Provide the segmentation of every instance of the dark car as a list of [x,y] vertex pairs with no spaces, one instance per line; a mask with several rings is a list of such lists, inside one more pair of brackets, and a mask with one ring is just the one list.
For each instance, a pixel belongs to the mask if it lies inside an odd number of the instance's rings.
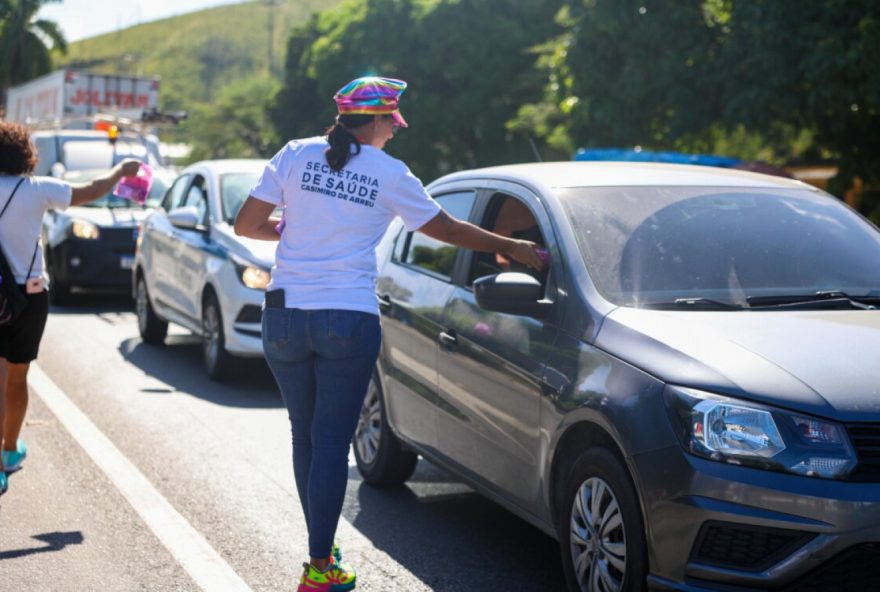
[[[54,304],[66,303],[72,291],[111,292],[125,293],[130,291],[131,273],[140,224],[150,209],[160,201],[166,190],[165,172],[156,171],[146,204],[142,206],[111,193],[84,205],[70,207],[62,211],[52,210],[45,215],[42,229],[47,272],[51,283],[50,295]],[[87,170],[65,173],[65,180],[75,184],[85,182],[108,171]]]
[[411,475],[418,455],[448,469],[482,493],[559,540],[570,591],[646,590],[878,590],[880,581],[880,310],[880,231],[836,199],[799,181],[695,166],[626,163],[543,163],[458,172],[430,184],[429,191],[449,213],[483,227],[534,240],[550,252],[550,265],[540,272],[522,269],[503,257],[456,248],[393,225],[381,246],[377,292],[383,316],[383,346],[354,440],[358,468],[368,483],[401,483]]

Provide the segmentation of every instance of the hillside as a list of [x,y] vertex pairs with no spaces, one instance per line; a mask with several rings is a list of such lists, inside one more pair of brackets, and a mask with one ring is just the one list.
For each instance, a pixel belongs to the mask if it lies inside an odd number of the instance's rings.
[[60,66],[70,66],[102,73],[137,75],[157,75],[161,77],[161,107],[169,109],[191,109],[197,104],[211,101],[228,82],[268,72],[269,53],[270,11],[274,11],[272,34],[273,74],[283,72],[286,44],[291,28],[307,21],[311,14],[337,5],[340,0],[282,0],[274,9],[262,2],[256,1],[218,7],[152,22],[72,43],[66,56],[57,56],[56,63]]

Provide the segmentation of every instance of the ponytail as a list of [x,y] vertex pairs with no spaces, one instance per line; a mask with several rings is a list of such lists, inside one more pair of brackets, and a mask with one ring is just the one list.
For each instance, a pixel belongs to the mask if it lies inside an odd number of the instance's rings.
[[[371,115],[339,115],[335,123],[327,131],[327,139],[330,146],[324,153],[328,164],[333,171],[337,172],[344,168],[353,156],[359,154],[361,149],[360,143],[352,131],[369,123],[375,118]],[[351,151],[354,144],[355,150]]]

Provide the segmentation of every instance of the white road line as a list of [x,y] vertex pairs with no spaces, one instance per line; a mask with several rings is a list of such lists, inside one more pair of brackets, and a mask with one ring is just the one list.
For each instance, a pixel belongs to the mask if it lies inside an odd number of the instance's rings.
[[28,381],[31,388],[46,404],[73,437],[120,491],[157,537],[204,592],[250,592],[251,589],[192,525],[161,495],[149,481],[36,364],[31,364]]

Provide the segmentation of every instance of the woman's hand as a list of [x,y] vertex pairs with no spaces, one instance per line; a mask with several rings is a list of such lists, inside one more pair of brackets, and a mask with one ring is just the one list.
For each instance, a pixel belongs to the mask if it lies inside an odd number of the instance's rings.
[[134,159],[126,159],[119,163],[117,166],[120,172],[120,177],[134,177],[139,173],[141,162]]
[[512,244],[510,248],[504,252],[506,256],[532,268],[539,271],[544,268],[544,262],[538,253],[538,247],[534,242],[523,240],[513,239],[509,239]]

